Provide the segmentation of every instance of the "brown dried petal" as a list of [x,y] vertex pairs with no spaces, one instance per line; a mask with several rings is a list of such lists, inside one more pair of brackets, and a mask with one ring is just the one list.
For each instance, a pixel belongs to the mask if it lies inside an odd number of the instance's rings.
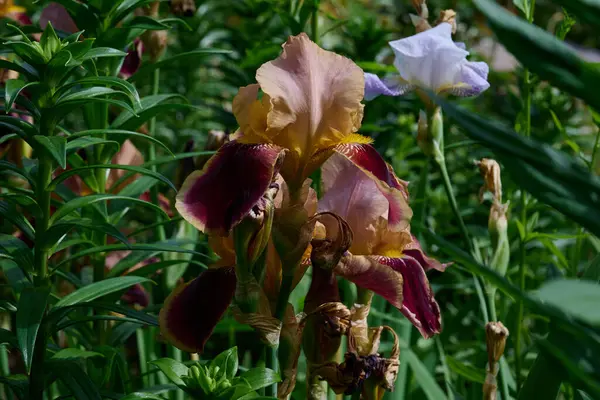
[[499,321],[497,322],[488,322],[485,327],[486,331],[486,341],[488,356],[488,360],[489,366],[492,372],[495,370],[495,365],[500,359],[504,352],[507,337],[509,336],[509,330]]
[[456,15],[457,15],[455,11],[451,9],[447,9],[449,10],[442,10],[438,19],[436,22],[436,26],[437,25],[441,23],[449,23],[452,27],[452,34],[456,33],[457,28],[456,19]]
[[483,202],[483,196],[486,191],[492,192],[495,202],[502,203],[502,193],[501,170],[500,166],[496,160],[483,158],[483,159],[474,163],[479,166],[480,172],[484,180],[484,186],[480,189],[479,198],[480,202]]

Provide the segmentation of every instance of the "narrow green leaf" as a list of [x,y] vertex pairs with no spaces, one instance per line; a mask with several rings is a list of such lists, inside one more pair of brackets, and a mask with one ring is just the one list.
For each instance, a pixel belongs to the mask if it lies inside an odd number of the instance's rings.
[[251,390],[257,390],[269,386],[273,384],[282,381],[278,374],[274,371],[270,369],[262,367],[255,367],[241,374],[240,378],[244,379],[250,386]]
[[167,377],[170,381],[179,386],[185,386],[185,384],[181,378],[181,376],[186,376],[189,368],[183,364],[179,362],[172,359],[166,358],[163,358],[149,362],[149,363],[159,368]]
[[134,29],[157,30],[167,30],[171,27],[153,18],[146,16],[135,16],[134,18],[127,22],[123,24],[124,28]]
[[59,98],[64,91],[79,85],[103,85],[115,87],[128,95],[136,107],[141,108],[141,104],[139,95],[135,87],[129,82],[120,78],[104,76],[97,76],[95,77],[88,77],[80,79],[63,86],[57,94]]
[[447,396],[437,383],[434,377],[430,373],[429,371],[412,350],[408,349],[403,349],[403,352],[405,352],[407,361],[414,374],[415,379],[429,400],[440,400],[447,399]]
[[87,88],[75,91],[71,93],[64,94],[56,99],[56,107],[68,102],[80,100],[86,100],[95,97],[109,95],[119,94],[123,94],[123,92],[115,90],[111,88],[105,87],[95,87]]
[[529,16],[531,6],[530,4],[530,0],[513,0],[513,4],[522,12],[525,17]]
[[139,204],[154,210],[162,214],[166,218],[168,219],[168,215],[158,206],[148,202],[135,198],[124,196],[108,194],[95,194],[72,199],[57,209],[50,219],[50,225],[78,209],[100,201],[117,200],[125,200]]
[[70,140],[80,137],[99,135],[103,135],[107,137],[113,137],[111,136],[120,137],[130,137],[148,140],[156,144],[161,147],[165,150],[170,154],[174,156],[170,148],[162,142],[152,136],[133,131],[124,130],[116,129],[99,129],[95,130],[91,130],[81,131],[73,134],[67,139]]
[[128,276],[111,278],[85,286],[64,297],[55,304],[53,308],[57,308],[71,306],[79,303],[88,302],[109,294],[122,290],[139,283],[149,282],[150,280],[142,277]]
[[197,62],[197,60],[213,55],[221,55],[232,54],[232,51],[219,49],[203,49],[199,50],[196,50],[179,54],[173,56],[155,63],[149,63],[144,65],[134,74],[127,80],[132,81],[136,81],[141,78],[149,75],[158,68],[163,69],[176,65],[180,62]]
[[195,108],[195,106],[189,104],[171,103],[166,102],[170,100],[181,96],[178,95],[157,95],[145,97],[141,100],[142,106],[135,116],[127,111],[122,112],[111,125],[112,129],[134,130],[138,128],[144,123],[153,117],[162,112],[177,110],[187,110]]
[[110,57],[125,57],[126,53],[122,51],[108,47],[95,47],[86,53],[81,59],[83,61],[97,58]]
[[446,361],[450,369],[455,373],[465,378],[470,381],[478,383],[483,384],[485,380],[485,373],[483,369],[474,367],[466,364],[462,362],[451,356],[447,355],[446,357]]
[[94,220],[86,218],[77,218],[68,220],[63,219],[55,223],[47,230],[45,234],[41,239],[43,245],[47,248],[53,247],[60,238],[74,228],[89,230],[93,232],[97,232],[111,236],[128,246],[129,244],[127,237],[114,226],[100,220]]
[[33,240],[35,236],[34,230],[30,223],[23,214],[18,211],[13,205],[5,201],[0,201],[0,214],[5,220],[10,222],[20,230],[28,239]]
[[80,149],[89,147],[97,145],[103,145],[106,147],[110,146],[115,154],[120,150],[120,144],[116,141],[93,137],[81,137],[73,140],[69,140],[66,147],[67,154],[71,154],[75,152]]
[[594,88],[600,86],[600,69],[597,65],[583,61],[573,49],[553,35],[530,23],[513,15],[496,3],[490,0],[474,0],[476,7],[488,18],[488,22],[500,41],[524,66],[537,74],[543,79],[549,80],[552,84],[569,92],[585,100],[588,104],[596,109],[600,109],[600,98]]
[[164,400],[164,398],[150,393],[138,392],[134,392],[123,397],[119,400],[128,400],[145,399],[160,400]]
[[0,59],[0,69],[5,69],[15,71],[26,76],[30,81],[35,81],[39,77],[36,70],[32,68],[27,68],[16,63],[5,59]]
[[600,326],[600,295],[600,285],[589,281],[569,280],[558,279],[544,284],[537,292],[537,296],[540,300],[552,305],[562,310],[566,313],[574,316],[591,325]]
[[103,400],[97,388],[90,378],[77,363],[70,361],[64,361],[53,368],[53,371],[71,392],[73,396],[76,400]]
[[11,109],[17,97],[22,90],[26,87],[26,83],[24,81],[17,79],[8,79],[5,84],[5,108],[8,113]]
[[6,329],[0,328],[0,345],[4,345],[7,344],[13,347],[17,347],[18,343],[16,337],[14,333]]
[[52,25],[51,21],[49,21],[40,38],[40,45],[44,51],[45,55],[49,58],[60,49],[61,45],[60,39],[58,37]]
[[28,392],[29,382],[29,376],[21,374],[16,375],[12,375],[4,377],[5,376],[0,377],[0,383],[4,384],[12,390],[19,399],[25,399]]
[[43,319],[50,290],[45,287],[39,287],[35,288],[27,288],[23,290],[19,299],[16,318],[16,329],[18,342],[20,347],[27,372],[30,372],[37,335]]
[[24,178],[25,178],[32,187],[35,188],[35,182],[25,170],[20,168],[14,164],[4,160],[0,160],[0,174],[8,172],[11,172]]
[[[226,378],[230,380],[234,378],[237,372],[239,363],[237,347],[236,346],[222,352],[213,359],[210,364],[210,369],[214,370],[218,367],[220,373],[224,373]],[[221,379],[219,377],[217,380]]]
[[110,164],[102,164],[98,165],[90,165],[65,171],[55,178],[51,183],[48,190],[52,190],[60,183],[71,176],[75,175],[79,175],[82,171],[86,171],[96,169],[112,169],[132,171],[136,172],[140,174],[152,177],[166,184],[171,188],[176,191],[177,189],[173,183],[167,178],[161,174],[142,167],[130,165]]
[[49,360],[63,360],[82,359],[95,357],[99,357],[103,358],[105,356],[102,354],[97,352],[78,349],[79,348],[66,348],[60,350],[53,355]]
[[600,2],[596,0],[554,0],[554,2],[562,6],[570,12],[577,16],[580,19],[589,23],[593,26],[596,27],[600,26]]
[[583,274],[582,278],[588,280],[593,281],[597,283],[600,283],[600,255],[597,255],[590,263],[586,268]]
[[62,136],[47,136],[37,135],[33,137],[42,147],[46,151],[55,159],[61,168],[66,168],[66,138]]

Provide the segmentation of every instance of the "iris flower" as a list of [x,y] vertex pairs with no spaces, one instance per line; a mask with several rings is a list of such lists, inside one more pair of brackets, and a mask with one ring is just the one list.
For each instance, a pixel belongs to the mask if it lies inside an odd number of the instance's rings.
[[[183,217],[203,232],[211,234],[226,234],[243,218],[263,195],[278,169],[289,187],[292,199],[298,195],[307,177],[331,155],[351,143],[367,143],[371,140],[357,134],[363,114],[364,75],[361,69],[349,59],[320,48],[303,33],[287,39],[280,57],[261,66],[255,75],[258,83],[241,88],[233,102],[233,110],[240,127],[233,140],[223,147],[202,169],[191,174],[187,179],[177,197],[176,207]],[[393,204],[389,223],[397,225],[407,224],[410,211],[403,197],[395,197],[389,187],[383,188]]]
[[380,295],[401,311],[426,338],[440,332],[441,328],[440,308],[435,300],[425,272],[431,269],[444,271],[447,265],[426,256],[415,237],[410,234],[408,227],[401,230],[394,229],[389,220],[392,209],[388,194],[383,191],[373,173],[359,167],[355,163],[357,156],[368,161],[369,169],[376,172],[375,176],[388,182],[396,182],[390,187],[397,195],[408,199],[407,185],[398,178],[371,145],[348,145],[346,150],[333,156],[323,165],[322,175],[324,195],[319,201],[318,211],[335,213],[347,222],[353,233],[353,240],[349,251],[333,269],[336,274]]
[[489,69],[487,64],[483,62],[471,62],[466,59],[469,54],[463,43],[455,43],[452,39],[452,26],[448,23],[444,22],[433,28],[403,39],[390,42],[395,55],[394,65],[400,74],[381,80],[376,74],[365,73],[365,97],[368,101],[380,95],[395,96],[401,95],[418,88],[432,91],[437,94],[446,93],[464,97],[477,95],[486,90],[489,86],[487,79]]

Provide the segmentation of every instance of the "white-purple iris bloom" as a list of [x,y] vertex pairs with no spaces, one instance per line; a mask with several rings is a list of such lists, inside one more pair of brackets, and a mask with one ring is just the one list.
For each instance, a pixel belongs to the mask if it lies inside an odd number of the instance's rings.
[[394,65],[400,74],[382,80],[377,75],[370,73],[365,73],[365,99],[370,100],[380,95],[395,96],[401,95],[417,88],[425,89],[438,93],[449,93],[464,97],[477,95],[486,90],[489,86],[487,79],[489,68],[485,62],[471,62],[466,59],[469,54],[462,43],[455,43],[452,39],[452,26],[448,23],[442,23],[433,28],[409,37],[394,41],[389,43],[395,54]]

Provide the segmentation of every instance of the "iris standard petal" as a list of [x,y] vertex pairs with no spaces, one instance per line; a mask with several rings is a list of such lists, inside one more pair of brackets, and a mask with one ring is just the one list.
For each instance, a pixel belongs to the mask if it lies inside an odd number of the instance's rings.
[[[336,152],[345,157],[374,181],[379,191],[387,200],[389,204],[387,217],[388,223],[388,229],[395,231],[403,230],[408,227],[409,222],[412,217],[412,211],[408,204],[408,192],[406,187],[406,183],[398,179],[393,172],[393,171],[373,146],[366,144],[344,144],[336,147]],[[332,179],[329,175],[327,178],[329,182],[324,182],[324,192],[333,184]],[[335,158],[333,162],[339,162]]]
[[461,96],[472,96],[480,93],[488,88],[487,77],[487,64],[470,62],[466,58],[469,53],[461,43],[454,43],[452,39],[452,26],[448,23],[442,23],[433,28],[406,38],[390,42],[396,57],[394,63],[399,72],[402,79],[410,84],[436,92],[447,92]]
[[384,257],[377,257],[378,262],[387,266],[401,274],[403,279],[403,301],[400,310],[413,324],[420,332],[424,338],[428,338],[440,332],[441,330],[441,315],[439,306],[435,300],[433,293],[423,267],[416,259],[407,255],[398,258]]
[[195,279],[184,285],[179,286],[168,296],[159,314],[160,329],[163,336],[178,348],[185,351],[201,353],[214,328],[229,306],[234,296],[236,285],[236,279],[235,272],[233,267],[207,269]]
[[391,303],[395,307],[401,310],[403,301],[403,278],[400,272],[395,270],[388,265],[383,263],[387,258],[378,256],[358,256],[348,253],[340,261],[334,269],[335,274],[353,282],[360,287],[370,290],[381,296]]
[[301,166],[307,164],[312,155],[320,149],[331,147],[339,143],[346,136],[358,130],[362,119],[363,107],[364,80],[363,71],[352,61],[342,56],[322,49],[309,39],[305,32],[299,35],[290,37],[283,46],[283,51],[280,57],[264,64],[257,71],[256,78],[263,92],[269,96],[270,108],[267,118],[267,130],[274,143],[288,149],[297,154]]
[[365,83],[364,99],[368,101],[374,99],[380,95],[391,96],[397,96],[402,95],[414,89],[414,86],[408,83],[403,82],[399,77],[388,78],[383,80],[373,73],[364,73]]
[[233,141],[222,146],[217,153],[207,162],[202,170],[196,171],[187,177],[176,197],[176,208],[185,219],[201,231],[214,234],[225,235],[244,217],[261,198],[269,187],[277,173],[285,151],[277,146],[266,144],[243,144]]

